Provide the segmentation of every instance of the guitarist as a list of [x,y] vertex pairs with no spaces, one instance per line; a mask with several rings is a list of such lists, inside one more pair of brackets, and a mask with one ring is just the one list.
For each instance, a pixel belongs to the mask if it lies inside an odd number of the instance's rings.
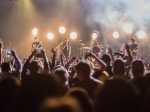
[[36,54],[35,55],[34,60],[38,60],[38,59],[42,58],[42,56],[40,52],[42,48],[42,46],[40,42],[39,42],[37,37],[35,37],[35,40],[32,44],[31,52],[35,51],[33,50],[38,50]]
[[131,43],[129,47],[130,47],[131,55],[132,53],[133,58],[137,56],[138,48],[138,44],[136,42],[135,38],[132,38],[131,41]]
[[35,40],[32,44],[31,52],[32,52],[36,49],[42,49],[42,46],[40,42],[39,42],[37,37],[35,37]]

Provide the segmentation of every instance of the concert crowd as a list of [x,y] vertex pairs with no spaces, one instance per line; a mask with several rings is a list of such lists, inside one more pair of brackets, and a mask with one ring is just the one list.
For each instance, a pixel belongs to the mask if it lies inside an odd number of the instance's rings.
[[138,58],[133,57],[131,52],[130,47],[126,42],[124,45],[126,53],[125,55],[123,52],[118,51],[114,51],[110,48],[108,49],[108,53],[101,54],[101,56],[98,56],[92,52],[87,52],[84,57],[67,57],[61,52],[59,58],[57,57],[56,50],[54,48],[50,50],[52,54],[51,59],[48,59],[46,52],[43,48],[39,49],[34,49],[28,58],[20,59],[14,51],[10,51],[11,58],[7,63],[2,56],[3,44],[1,41],[0,46],[0,61],[1,65],[0,74],[0,112],[150,112],[150,67],[148,61],[144,57]]

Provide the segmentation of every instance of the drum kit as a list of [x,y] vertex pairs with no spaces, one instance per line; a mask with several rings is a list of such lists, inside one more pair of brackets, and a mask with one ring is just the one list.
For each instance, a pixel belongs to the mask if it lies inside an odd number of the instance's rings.
[[[88,47],[86,44],[82,43],[80,44],[79,45],[79,52],[80,56],[86,56],[84,55],[88,52],[91,52],[93,47]],[[104,45],[99,44],[98,47],[102,49],[104,48]]]

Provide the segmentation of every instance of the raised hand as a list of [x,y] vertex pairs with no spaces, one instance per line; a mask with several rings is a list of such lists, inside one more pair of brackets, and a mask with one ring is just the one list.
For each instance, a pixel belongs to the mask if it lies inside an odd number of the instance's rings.
[[109,47],[108,49],[108,53],[111,54],[113,53],[112,48]]
[[54,55],[56,55],[56,49],[52,48],[51,51],[53,54]]
[[16,52],[12,50],[11,51],[12,56],[16,57],[14,56],[16,56]]

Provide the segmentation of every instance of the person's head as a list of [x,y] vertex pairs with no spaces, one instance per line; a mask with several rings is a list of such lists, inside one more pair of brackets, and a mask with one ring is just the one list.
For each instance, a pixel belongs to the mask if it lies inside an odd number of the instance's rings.
[[139,60],[135,59],[137,60],[133,60],[132,63],[132,69],[131,69],[133,77],[136,77],[134,78],[144,76],[144,70],[145,72],[144,65],[143,61],[138,59]]
[[69,77],[69,75],[66,69],[62,67],[58,68],[53,71],[53,76],[57,78],[60,82],[63,87],[66,83],[67,85],[67,81]]
[[37,109],[39,105],[40,105],[42,101],[49,97],[58,97],[59,95],[59,90],[57,85],[58,83],[51,75],[45,74],[36,74],[36,76],[34,75],[32,75],[28,77],[23,78],[21,82],[21,85],[18,97],[17,98],[16,103],[13,108],[15,112],[37,112]]
[[111,61],[111,56],[110,58],[109,54],[103,54],[101,59],[109,66]]
[[94,46],[98,46],[98,43],[96,42],[95,41]]
[[79,104],[79,103],[76,99],[69,97],[66,97],[62,98],[49,98],[44,101],[40,107],[38,112],[84,112]]
[[33,61],[29,64],[28,68],[30,72],[30,74],[34,74],[39,72],[40,68],[40,66],[38,62],[39,61]]
[[120,59],[116,59],[114,63],[113,71],[115,75],[124,75],[125,69],[125,65],[124,61]]
[[131,41],[133,45],[135,42],[135,38],[132,38]]
[[78,63],[75,67],[75,68],[77,74],[77,78],[78,76],[79,80],[81,80],[86,77],[89,77],[91,73],[91,71],[92,71],[88,61],[82,60],[82,61]]
[[69,39],[67,38],[65,38],[65,42],[69,42]]
[[35,42],[38,42],[38,38],[36,36],[35,38]]
[[116,80],[107,80],[102,88],[99,89],[99,92],[97,92],[97,96],[95,100],[96,100],[96,105],[98,112],[133,112],[137,110],[138,110],[138,92],[139,94],[137,87],[132,84],[124,80],[118,79],[114,79]]
[[3,64],[2,62],[1,68],[2,72],[9,72],[11,68],[10,67],[9,63],[5,62]]
[[73,88],[69,89],[69,90],[66,95],[67,96],[72,97],[78,100],[80,104],[84,111],[85,112],[94,112],[94,107],[93,102],[89,95],[88,95],[87,91],[82,88],[74,87],[76,88]]

